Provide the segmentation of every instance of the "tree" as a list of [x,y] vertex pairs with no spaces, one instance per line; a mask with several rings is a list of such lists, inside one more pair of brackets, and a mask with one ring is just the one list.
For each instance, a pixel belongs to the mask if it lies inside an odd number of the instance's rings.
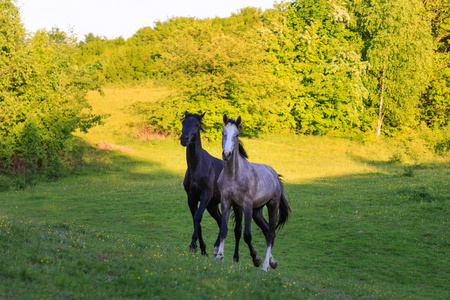
[[423,0],[426,10],[430,13],[431,19],[431,23],[435,49],[435,61],[430,84],[422,99],[421,107],[422,111],[422,118],[431,128],[442,128],[449,124],[450,116],[450,6],[447,0]]
[[29,65],[29,57],[26,52],[25,35],[25,31],[21,22],[19,12],[13,1],[0,1],[0,67],[0,168],[9,167],[11,164],[11,158],[14,152],[13,146],[14,140],[13,134],[16,123],[23,123],[26,116],[26,111],[24,108],[24,104],[16,100],[25,93],[25,85],[31,69]]
[[39,31],[30,38],[26,38],[17,8],[11,1],[0,1],[1,14],[0,25],[0,39],[2,43],[0,54],[0,169],[4,172],[24,173],[44,172],[51,170],[48,174],[57,174],[63,166],[62,162],[68,158],[71,147],[72,133],[76,130],[86,131],[101,121],[101,117],[89,113],[90,107],[87,102],[86,95],[88,90],[100,89],[100,82],[95,79],[96,65],[87,65],[77,66],[75,61],[76,41],[65,33],[56,29],[49,31]]
[[[172,34],[166,38],[162,46],[161,61],[164,66],[164,73],[168,74],[172,88],[177,92],[171,98],[149,108],[139,108],[147,111],[150,124],[168,131],[178,131],[180,127],[180,119],[186,110],[193,112],[206,112],[209,116],[206,122],[209,128],[206,136],[214,138],[219,135],[223,124],[221,116],[226,113],[236,117],[240,115],[245,116],[247,134],[277,130],[286,131],[293,127],[293,123],[283,82],[275,74],[274,66],[269,63],[272,59],[263,38],[263,12],[258,9],[244,9],[242,17],[238,14],[229,19],[223,20],[218,18],[214,19],[197,20],[192,18],[177,18],[156,26],[156,30],[166,31],[169,26]],[[251,20],[248,26],[244,26],[247,20]]]
[[354,128],[361,129],[365,128],[364,111],[364,102],[368,93],[362,81],[365,65],[361,60],[360,52],[362,43],[358,35],[350,29],[354,22],[343,2],[323,0],[318,1],[310,0],[294,1],[288,10],[288,26],[292,31],[292,42],[295,48],[290,51],[295,55],[288,62],[294,72],[297,86],[293,96],[294,105],[292,112],[297,123],[297,131],[303,133],[322,134],[332,131],[347,131]]
[[424,12],[423,5],[420,0],[389,0],[375,1],[369,0],[364,2],[359,11],[360,21],[359,25],[363,35],[365,46],[363,57],[369,64],[367,80],[367,85],[370,91],[370,101],[368,105],[377,113],[377,122],[376,131],[377,135],[381,134],[383,124],[389,125],[385,129],[394,130],[399,129],[403,126],[413,127],[417,124],[419,111],[418,107],[421,94],[425,91],[430,79],[430,69],[433,64],[433,49],[430,24]]

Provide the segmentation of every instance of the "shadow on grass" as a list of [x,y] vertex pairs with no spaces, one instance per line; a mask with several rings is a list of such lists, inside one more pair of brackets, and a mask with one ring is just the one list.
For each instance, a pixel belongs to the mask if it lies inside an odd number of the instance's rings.
[[446,168],[450,168],[450,160],[445,158],[446,157],[441,157],[440,161],[424,162],[406,163],[399,161],[393,160],[389,161],[383,160],[374,160],[364,157],[349,153],[347,153],[347,156],[357,163],[365,164],[376,168],[380,173],[384,173],[392,175],[396,175],[409,177],[413,177],[416,170],[439,169]]
[[[153,180],[170,178],[179,175],[171,171],[164,169],[161,163],[155,160],[143,160],[118,150],[108,150],[100,149],[91,145],[80,139],[76,142],[83,146],[85,150],[83,162],[78,168],[74,169],[74,175],[109,175],[114,174],[121,177],[125,180]],[[180,161],[184,161],[184,157],[179,157]],[[138,169],[144,170],[146,171],[137,171]]]
[[450,184],[448,177],[450,170],[445,164],[437,165],[433,164],[430,168],[417,169],[414,178],[380,173],[353,175],[316,179],[304,184],[286,184],[292,208],[292,215],[287,225],[278,234],[274,252],[281,268],[285,268],[302,278],[321,278],[314,284],[352,286],[356,289],[372,286],[383,291],[395,292],[394,298],[411,295],[426,298],[444,298],[448,289],[447,280],[450,276],[446,254],[450,251],[448,237],[450,233],[447,224],[450,205]]
[[[184,217],[171,222],[171,226],[175,224],[180,228],[185,227],[184,220],[190,220],[191,216],[185,201],[186,196],[182,186],[182,177],[175,172],[165,169],[161,163],[150,159],[144,159],[117,151],[101,150],[88,144],[81,140],[77,140],[78,146],[84,149],[84,161],[65,176],[56,180],[46,180],[36,181],[26,189],[20,190],[11,189],[0,193],[0,213],[5,216],[28,218],[32,220],[43,221],[53,224],[61,224],[72,222],[81,226],[88,226],[116,234],[127,231],[141,237],[145,236],[160,240],[164,240],[167,234],[173,235],[164,222],[160,225],[160,214],[169,214],[169,221],[175,211],[181,210]],[[184,161],[184,156],[180,156],[177,160]]]

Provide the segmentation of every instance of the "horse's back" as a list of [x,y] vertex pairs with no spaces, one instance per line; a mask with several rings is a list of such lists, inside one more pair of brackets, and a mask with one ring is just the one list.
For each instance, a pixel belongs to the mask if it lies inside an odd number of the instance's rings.
[[252,181],[254,185],[253,191],[255,192],[254,200],[257,207],[259,202],[264,202],[276,197],[281,197],[283,190],[281,181],[277,172],[270,166],[266,164],[251,163],[252,168],[253,170],[254,178]]
[[264,183],[267,184],[273,184],[278,185],[279,183],[279,176],[277,172],[270,166],[266,164],[252,163],[250,163],[251,166],[253,170],[254,176],[256,177]]
[[222,172],[221,178],[219,180],[220,187],[226,198],[230,199],[235,205],[242,206],[249,199],[251,199],[253,207],[259,207],[265,204],[272,199],[281,197],[282,191],[281,182],[277,173],[271,166],[264,164],[252,163],[242,159],[239,164],[239,170],[237,176],[230,177]]

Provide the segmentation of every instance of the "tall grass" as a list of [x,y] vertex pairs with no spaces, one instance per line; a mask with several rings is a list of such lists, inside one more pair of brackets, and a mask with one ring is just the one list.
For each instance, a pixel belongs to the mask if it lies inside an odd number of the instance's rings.
[[[185,168],[185,149],[173,138],[139,141],[133,137],[133,130],[126,124],[137,121],[128,108],[135,101],[153,101],[169,92],[155,87],[121,88],[105,88],[105,96],[89,95],[95,112],[112,114],[104,125],[96,128],[86,135],[79,135],[80,142],[90,145],[83,167],[74,175],[55,182],[44,182],[22,191],[0,192],[0,298],[152,298],[174,299],[255,298],[272,299],[289,298],[298,299],[319,298],[446,299],[450,291],[449,233],[450,167],[446,158],[396,162],[389,160],[399,149],[381,141],[363,144],[349,140],[325,137],[265,135],[255,138],[244,138],[244,144],[252,162],[269,163],[283,176],[293,211],[289,223],[278,233],[272,253],[278,262],[278,269],[264,273],[253,267],[246,245],[242,242],[240,264],[231,263],[234,241],[232,233],[227,237],[224,262],[218,262],[212,256],[212,249],[218,230],[214,220],[206,213],[202,223],[209,257],[187,252],[192,232],[192,222],[182,184]],[[101,150],[94,147],[100,140],[137,150],[131,153]],[[264,256],[264,240],[262,234],[253,223],[253,242],[258,252]],[[212,155],[220,156],[220,142],[202,143]],[[404,176],[406,167],[411,168],[413,176]]]

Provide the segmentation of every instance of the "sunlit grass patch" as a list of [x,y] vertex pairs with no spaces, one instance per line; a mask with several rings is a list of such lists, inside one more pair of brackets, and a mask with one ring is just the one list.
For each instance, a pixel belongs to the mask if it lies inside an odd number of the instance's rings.
[[91,129],[89,135],[79,135],[93,144],[106,140],[113,143],[121,143],[129,140],[128,138],[137,133],[135,129],[129,126],[132,119],[136,121],[136,115],[134,118],[130,109],[131,105],[138,102],[155,102],[166,97],[172,92],[164,87],[159,87],[153,86],[150,82],[146,85],[130,88],[126,88],[118,86],[110,86],[103,89],[103,95],[96,92],[90,92],[88,97],[89,101],[93,108],[93,113],[98,114],[108,114],[109,116],[104,122],[104,126],[98,126]]

